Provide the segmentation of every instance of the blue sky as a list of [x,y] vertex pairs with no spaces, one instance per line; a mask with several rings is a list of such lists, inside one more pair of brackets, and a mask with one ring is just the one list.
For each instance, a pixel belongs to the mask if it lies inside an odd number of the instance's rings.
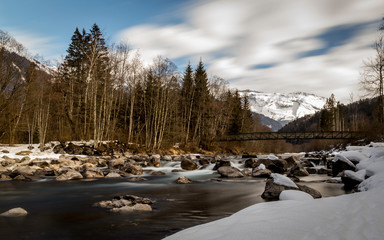
[[29,49],[32,54],[37,53],[50,60],[58,59],[65,54],[72,35],[76,27],[89,29],[94,22],[100,26],[109,42],[125,41],[135,50],[139,51],[144,62],[148,63],[158,55],[170,58],[183,70],[189,60],[193,66],[202,58],[210,74],[220,76],[229,82],[231,87],[269,92],[285,92],[304,91],[328,97],[332,93],[341,101],[348,102],[350,93],[354,94],[356,100],[360,96],[358,82],[363,60],[374,55],[370,46],[377,35],[377,29],[381,19],[384,15],[384,1],[380,0],[235,0],[113,0],[74,1],[35,0],[0,0],[0,29],[8,32]]

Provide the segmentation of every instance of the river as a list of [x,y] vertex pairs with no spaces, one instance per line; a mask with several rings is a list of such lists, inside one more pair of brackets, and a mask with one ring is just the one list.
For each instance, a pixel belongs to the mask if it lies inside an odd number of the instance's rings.
[[[25,217],[17,218],[10,218],[0,217],[0,239],[53,239],[57,240],[62,239],[161,239],[166,236],[186,228],[228,216],[244,208],[257,203],[264,202],[261,196],[265,186],[265,180],[248,177],[240,180],[223,181],[211,180],[219,177],[215,171],[209,169],[180,173],[171,172],[178,163],[165,163],[162,168],[154,169],[166,172],[166,176],[153,176],[148,173],[143,174],[147,181],[135,182],[130,182],[125,179],[107,179],[59,182],[54,180],[45,180],[32,182],[0,181],[0,213],[15,207],[22,207],[30,213]],[[130,194],[149,198],[154,201],[152,212],[125,214],[113,213],[101,208],[93,207],[94,203],[104,200],[111,200],[114,196]],[[341,184],[334,184],[315,181],[324,178],[324,176],[312,175],[303,180],[312,182],[305,184],[323,193],[324,197],[341,195],[345,193]],[[173,183],[175,179],[183,175],[195,181],[191,184],[181,185]]]

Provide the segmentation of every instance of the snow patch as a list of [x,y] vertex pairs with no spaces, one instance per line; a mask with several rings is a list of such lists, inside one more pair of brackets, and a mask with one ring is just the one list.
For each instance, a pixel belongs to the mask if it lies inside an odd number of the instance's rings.
[[293,190],[285,190],[281,192],[279,196],[279,200],[297,200],[301,201],[306,200],[313,200],[314,198],[309,194],[305,192]]
[[283,175],[276,173],[272,173],[271,176],[273,179],[275,184],[276,184],[288,187],[298,188],[296,184],[289,178]]
[[344,156],[340,154],[339,154],[335,155],[335,156],[333,160],[333,162],[341,161],[346,163],[352,167],[355,168],[356,166],[349,160]]

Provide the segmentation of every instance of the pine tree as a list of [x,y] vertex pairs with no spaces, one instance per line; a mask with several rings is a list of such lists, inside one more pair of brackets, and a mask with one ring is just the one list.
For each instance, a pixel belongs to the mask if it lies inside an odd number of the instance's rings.
[[182,128],[184,132],[185,137],[184,142],[187,143],[189,139],[191,124],[192,110],[194,101],[195,89],[193,76],[193,72],[192,68],[190,64],[189,63],[184,73],[181,91],[181,103],[180,101],[182,116],[182,124],[183,124]]
[[207,131],[206,130],[207,120],[208,120],[206,115],[208,108],[209,97],[208,80],[207,74],[203,63],[201,59],[195,71],[194,78],[194,83],[195,89],[194,93],[193,116],[192,118],[193,122],[193,127],[194,131],[193,134],[193,139],[195,142],[199,142],[203,139],[204,141],[204,135]]
[[231,113],[231,121],[229,126],[228,133],[230,135],[236,135],[240,133],[242,129],[243,121],[243,110],[242,101],[240,96],[238,92],[238,90],[236,90],[230,99]]

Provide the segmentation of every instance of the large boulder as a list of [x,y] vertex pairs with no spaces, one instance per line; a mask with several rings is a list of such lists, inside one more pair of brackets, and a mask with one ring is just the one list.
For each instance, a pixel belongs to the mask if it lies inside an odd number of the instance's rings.
[[266,183],[265,189],[261,196],[263,198],[269,200],[279,200],[280,193],[285,190],[299,190],[305,192],[309,194],[314,198],[321,198],[321,193],[316,190],[306,186],[297,184],[296,187],[292,186],[282,185],[278,183],[274,182],[274,179],[268,179]]
[[90,169],[86,169],[83,173],[83,176],[86,178],[100,178],[104,177],[104,176],[103,172],[99,169],[95,168],[88,168]]
[[191,160],[187,159],[183,159],[181,162],[181,168],[185,170],[194,170],[198,169],[198,164],[195,162]]
[[217,170],[221,177],[232,178],[237,178],[244,177],[244,174],[238,169],[234,167],[228,166],[222,166]]
[[123,171],[127,173],[129,173],[135,175],[142,175],[143,173],[143,168],[141,166],[132,164],[131,163],[127,163],[120,169]]
[[256,162],[256,167],[257,167],[261,164],[265,165],[266,168],[270,170],[274,173],[283,173],[287,170],[286,165],[286,161],[281,159],[274,160],[268,159],[258,159]]
[[300,165],[297,165],[291,169],[288,174],[288,176],[309,176],[309,174],[308,172],[305,168]]
[[82,155],[83,153],[83,148],[80,146],[78,146],[72,143],[69,143],[64,149],[64,150],[67,154],[76,155]]
[[344,156],[339,154],[337,154],[332,162],[332,176],[335,177],[340,173],[346,170],[350,170],[354,171],[356,170],[356,166],[349,160]]
[[111,169],[119,169],[124,166],[125,162],[126,161],[122,158],[116,158],[118,159],[113,159],[108,161],[108,167]]
[[256,177],[265,178],[271,177],[270,176],[272,172],[268,169],[262,169],[254,168],[252,172],[252,177]]
[[208,158],[200,158],[199,160],[199,164],[204,166],[205,165],[209,165],[210,163],[210,159]]
[[24,209],[19,207],[18,208],[14,208],[0,214],[0,216],[7,217],[18,217],[25,216],[29,213]]
[[83,178],[82,174],[72,169],[69,169],[69,170],[56,177],[56,180],[60,181],[73,180],[83,179]]
[[256,159],[252,158],[247,159],[244,163],[244,167],[247,168],[255,168],[256,166]]
[[22,166],[15,168],[12,172],[13,174],[20,175],[28,176],[29,174],[29,176],[34,175],[35,171],[36,173],[36,169],[35,167],[33,168],[29,166]]
[[313,197],[314,198],[322,198],[322,196],[320,192],[316,190],[305,185],[297,184],[297,185],[299,188],[299,190],[307,193]]
[[63,144],[59,144],[57,145],[53,148],[53,152],[56,154],[64,154],[66,153],[64,149],[65,148]]
[[221,167],[226,166],[231,166],[231,162],[229,160],[223,159],[218,161],[217,161],[213,169],[213,170],[217,170]]

